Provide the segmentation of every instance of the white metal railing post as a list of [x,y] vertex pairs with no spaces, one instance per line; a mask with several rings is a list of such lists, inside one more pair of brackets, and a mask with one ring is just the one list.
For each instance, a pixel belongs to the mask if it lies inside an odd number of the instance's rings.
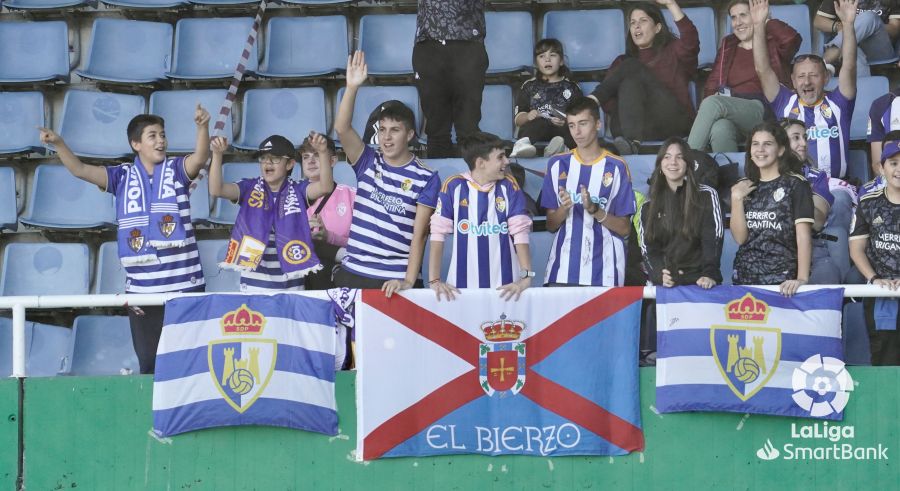
[[26,360],[25,347],[26,343],[25,320],[25,306],[21,303],[17,303],[12,308],[12,366],[13,370],[12,377],[23,378],[26,376]]

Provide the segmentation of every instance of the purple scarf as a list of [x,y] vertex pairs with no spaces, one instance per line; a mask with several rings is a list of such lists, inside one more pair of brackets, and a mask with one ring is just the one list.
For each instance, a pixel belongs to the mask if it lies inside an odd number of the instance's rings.
[[159,264],[155,249],[186,246],[186,233],[181,221],[175,186],[175,167],[181,159],[167,159],[156,166],[153,178],[148,175],[139,158],[135,157],[134,163],[128,167],[125,185],[119,187],[116,197],[116,208],[118,228],[117,237],[119,258],[124,266],[148,265]]
[[[297,191],[300,184],[288,178],[283,183],[273,208],[269,187],[260,176],[255,184],[250,198],[241,201],[225,260],[219,265],[226,269],[254,271],[261,261],[270,233],[274,229],[276,251],[282,271],[288,279],[300,278],[323,268],[312,247],[312,239],[305,208],[305,198]],[[258,200],[253,196],[263,196]]]

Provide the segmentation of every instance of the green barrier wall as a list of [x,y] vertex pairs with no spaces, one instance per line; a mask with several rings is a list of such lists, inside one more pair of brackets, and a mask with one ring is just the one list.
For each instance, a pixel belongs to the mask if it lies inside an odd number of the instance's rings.
[[0,489],[15,489],[16,485],[18,458],[19,411],[18,406],[18,381],[14,379],[0,379],[0,443]]
[[[792,424],[797,433],[812,431],[816,424],[810,420],[727,414],[656,414],[651,408],[654,402],[654,370],[641,369],[643,419],[647,446],[645,452],[617,458],[564,458],[459,456],[450,458],[417,458],[389,459],[362,464],[352,461],[355,439],[354,374],[339,373],[337,393],[342,434],[335,438],[284,429],[253,427],[205,430],[160,441],[147,434],[151,426],[152,378],[130,377],[28,379],[24,389],[25,487],[30,490],[71,489],[103,490],[142,489],[276,490],[297,489],[573,489],[577,488],[710,489],[900,489],[900,368],[857,368],[850,371],[857,382],[842,423],[833,423],[845,432],[852,426],[854,435],[834,443],[826,439],[792,438]],[[786,460],[785,444],[794,447],[886,447],[887,460]],[[768,462],[757,457],[757,451],[769,440],[782,455]],[[2,475],[4,480],[15,480],[14,461]],[[14,442],[13,425],[6,425],[4,441]],[[4,447],[0,453],[4,466],[13,452]]]

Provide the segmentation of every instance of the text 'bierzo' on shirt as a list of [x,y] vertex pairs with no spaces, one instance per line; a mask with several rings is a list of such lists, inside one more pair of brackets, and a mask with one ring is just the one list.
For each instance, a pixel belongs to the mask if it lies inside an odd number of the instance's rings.
[[354,165],[358,181],[357,193],[353,206],[353,213],[346,255],[342,263],[344,268],[357,275],[380,279],[404,279],[408,265],[417,205],[421,204],[431,208],[435,208],[440,187],[439,177],[436,172],[427,168],[415,156],[404,166],[393,166],[385,162],[382,154],[367,145]]
[[[174,184],[180,219],[185,232],[185,246],[157,250],[156,254],[160,262],[154,265],[134,266],[125,267],[126,282],[125,291],[131,293],[203,292],[205,283],[194,232],[191,221],[189,196],[191,179],[187,177],[184,167],[185,157],[175,157],[175,168]],[[108,185],[106,191],[116,196],[118,188],[126,185],[129,167],[135,163],[125,163],[106,168]],[[157,176],[150,176],[152,180]]]
[[[282,269],[276,244],[274,226],[269,234],[264,252],[261,260],[255,271],[241,271],[240,286],[242,292],[272,292],[304,289],[305,278],[287,278]],[[236,183],[239,188],[239,203],[245,203],[249,198],[258,178],[241,179]],[[307,189],[310,181],[305,180],[295,183],[297,193],[300,198],[300,203],[306,204],[307,200]],[[279,192],[269,189],[270,206],[275,207],[278,200]]]
[[828,173],[830,177],[843,178],[847,169],[847,157],[849,150],[849,134],[851,118],[855,105],[855,99],[847,99],[838,88],[826,93],[822,100],[811,106],[802,102],[797,93],[782,85],[775,99],[771,104],[777,118],[792,118],[802,121],[806,126],[809,158],[818,168]]
[[580,188],[585,185],[592,200],[610,214],[623,217],[635,214],[635,203],[630,174],[624,159],[605,151],[593,162],[583,162],[576,148],[574,152],[550,158],[541,193],[541,205],[548,209],[560,208],[558,190],[560,186],[568,191],[574,204],[567,217],[555,235],[547,266],[546,283],[575,284],[589,286],[620,286],[624,284],[626,249],[624,239],[612,232],[588,214],[581,200]]

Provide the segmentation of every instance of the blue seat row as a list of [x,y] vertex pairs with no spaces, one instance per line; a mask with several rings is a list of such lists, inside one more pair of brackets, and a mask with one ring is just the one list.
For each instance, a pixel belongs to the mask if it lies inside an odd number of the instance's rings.
[[[256,3],[256,0],[102,0],[105,5],[130,9],[170,9],[192,5],[235,5]],[[95,2],[88,0],[6,0],[2,5],[12,10],[55,10],[84,7],[88,6]],[[282,3],[304,5],[314,5],[329,4],[350,3],[351,0],[281,0]]]

